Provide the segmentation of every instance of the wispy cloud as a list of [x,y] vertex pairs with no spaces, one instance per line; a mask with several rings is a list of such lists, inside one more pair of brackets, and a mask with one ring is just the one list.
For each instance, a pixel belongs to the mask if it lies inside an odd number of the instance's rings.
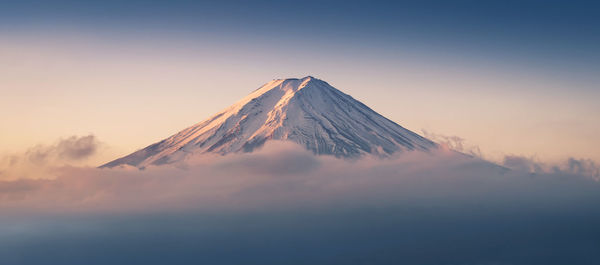
[[444,148],[455,150],[459,152],[471,155],[476,157],[483,158],[483,155],[479,147],[479,146],[467,143],[465,139],[458,136],[453,136],[455,135],[450,136],[431,132],[423,129],[422,131],[424,136],[429,139],[440,144]]
[[[48,145],[38,145],[29,149],[25,153],[23,157],[36,164],[44,164],[50,161],[56,162],[56,160],[63,161],[81,160],[94,155],[98,147],[98,143],[94,135],[89,135],[80,137],[76,136],[71,136],[65,139],[59,140],[56,144],[47,146]],[[16,163],[18,157],[13,155],[11,159],[12,164]]]
[[49,145],[37,145],[28,149],[24,152],[0,156],[0,180],[12,179],[41,178],[50,178],[55,176],[49,172],[55,168],[84,161],[97,153],[100,143],[93,134],[86,136],[72,136],[58,140],[56,143]]

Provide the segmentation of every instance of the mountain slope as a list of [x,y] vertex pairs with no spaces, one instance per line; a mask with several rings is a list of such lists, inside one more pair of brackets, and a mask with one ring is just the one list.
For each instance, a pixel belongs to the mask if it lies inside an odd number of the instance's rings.
[[225,154],[239,152],[251,152],[269,140],[288,140],[299,144],[316,154],[324,154],[347,158],[354,158],[366,154],[385,156],[399,151],[412,150],[426,151],[438,147],[435,143],[408,130],[380,115],[360,102],[345,94],[321,80],[309,76],[301,79],[280,79],[269,82],[235,104],[204,121],[190,127],[170,137],[131,154],[108,163],[101,167],[112,167],[123,164],[141,167],[149,165],[157,165],[179,161],[192,154],[203,153],[212,153]]

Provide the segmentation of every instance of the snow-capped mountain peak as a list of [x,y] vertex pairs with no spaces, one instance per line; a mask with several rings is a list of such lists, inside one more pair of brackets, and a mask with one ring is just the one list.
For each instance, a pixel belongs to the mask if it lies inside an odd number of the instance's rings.
[[295,142],[316,154],[332,155],[345,158],[355,158],[367,154],[386,156],[396,152],[411,150],[425,151],[438,147],[435,143],[416,134],[385,118],[350,96],[338,90],[327,83],[311,76],[298,79],[278,79],[270,81],[236,103],[209,118],[159,142],[102,166],[109,167],[125,164],[141,167],[149,165],[157,165],[179,161],[193,154],[210,153],[226,154],[240,152],[250,152],[261,147],[267,140],[282,140]]

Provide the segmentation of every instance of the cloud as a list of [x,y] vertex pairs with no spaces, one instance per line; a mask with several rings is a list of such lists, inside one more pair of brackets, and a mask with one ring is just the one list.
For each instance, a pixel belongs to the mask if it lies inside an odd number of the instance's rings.
[[85,136],[72,136],[62,139],[51,145],[37,145],[28,149],[22,153],[0,156],[0,180],[30,178],[51,178],[55,177],[51,172],[56,167],[82,162],[96,154],[100,144],[94,135],[89,135]]
[[[425,196],[434,195],[457,199],[472,196],[475,201],[495,197],[489,203],[498,203],[512,200],[509,193],[520,192],[526,187],[535,192],[519,194],[519,198],[545,195],[545,190],[539,190],[539,184],[559,191],[563,186],[556,182],[567,177],[571,184],[597,186],[595,180],[599,170],[592,161],[571,159],[564,165],[549,166],[538,164],[527,158],[512,156],[506,158],[504,165],[512,170],[475,158],[466,157],[442,150],[434,153],[408,152],[389,159],[366,158],[358,161],[345,161],[326,156],[317,157],[294,144],[278,142],[268,145],[259,152],[226,156],[212,155],[200,155],[181,163],[168,166],[152,167],[141,170],[130,167],[111,169],[66,166],[53,168],[46,173],[54,175],[54,179],[43,176],[37,179],[22,179],[0,182],[0,200],[9,208],[18,208],[20,212],[27,208],[77,212],[100,211],[138,211],[168,209],[240,207],[265,203],[274,206],[286,202],[312,202],[322,204],[355,200],[357,196],[364,196],[364,201],[352,203],[364,203],[378,199],[397,201],[406,199],[417,200]],[[568,199],[573,190],[566,190],[561,192]],[[538,174],[536,181],[532,181],[530,173]]]
[[561,165],[542,166],[532,175],[532,161],[515,156],[505,159],[505,164],[516,169],[510,170],[475,157],[469,157],[443,150],[431,153],[409,152],[387,159],[367,158],[354,161],[347,161],[325,156],[315,156],[294,144],[275,142],[254,153],[223,156],[202,154],[182,163],[139,170],[131,167],[108,169],[68,166],[56,168],[51,172],[56,178],[23,179],[0,182],[0,264],[36,264],[49,260],[63,264],[159,264],[204,262],[212,264],[456,264],[565,264],[584,264],[578,261],[600,261],[600,256],[595,252],[600,218],[600,184],[594,178],[598,167],[589,160],[570,160]]
[[593,160],[589,159],[581,159],[569,158],[567,164],[567,168],[569,173],[580,175],[588,176],[600,181],[600,166],[596,164]]
[[511,155],[505,155],[504,159],[502,164],[507,167],[512,169],[519,170],[524,172],[537,173],[541,173],[545,171],[542,169],[543,165],[539,162],[533,161],[535,160],[531,158],[527,158],[523,156]]
[[78,160],[86,158],[92,156],[97,151],[98,143],[94,135],[90,135],[81,137],[73,136],[66,139],[60,140],[56,147],[56,151],[59,157],[63,159]]
[[533,174],[550,174],[554,173],[559,174],[568,174],[582,176],[599,181],[600,181],[600,167],[592,159],[579,159],[571,157],[562,163],[553,164],[549,164],[538,161],[533,158],[529,158],[522,156],[512,155],[508,155],[504,157],[502,165],[508,168],[524,172],[529,172]]
[[[570,157],[561,163],[553,164],[545,163],[538,160],[533,157],[528,157],[520,155],[509,154],[504,156],[498,164],[510,169],[516,170],[520,172],[528,172],[532,174],[547,174],[552,173],[581,175],[593,179],[600,181],[600,166],[591,159],[576,158]],[[457,136],[450,136],[434,133],[422,129],[423,134],[428,138],[438,143],[446,150],[454,150],[477,158],[486,159],[478,146],[467,144],[465,139]]]
[[445,148],[455,150],[459,152],[481,158],[483,157],[482,153],[480,149],[477,145],[473,145],[467,144],[465,139],[458,136],[449,136],[435,133],[427,131],[423,129],[422,131],[424,136],[429,139],[441,145]]
[[26,151],[25,156],[32,162],[36,164],[43,164],[47,162],[51,159],[54,160],[65,160],[69,161],[74,160],[79,160],[87,158],[93,155],[97,151],[98,143],[94,135],[90,135],[81,137],[75,136],[71,136],[65,139],[59,140],[56,144],[48,146],[42,145],[38,145]]

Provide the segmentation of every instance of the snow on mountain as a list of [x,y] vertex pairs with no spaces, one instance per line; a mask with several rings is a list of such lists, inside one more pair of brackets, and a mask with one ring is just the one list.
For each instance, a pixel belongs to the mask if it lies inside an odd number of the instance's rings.
[[112,167],[124,164],[140,167],[165,164],[179,161],[193,154],[210,153],[226,154],[240,152],[250,152],[261,147],[267,140],[285,140],[294,142],[319,155],[332,155],[342,158],[356,158],[366,154],[372,154],[378,156],[387,156],[396,152],[411,150],[425,151],[438,147],[435,143],[408,130],[380,115],[365,105],[321,80],[308,76],[301,79],[280,79],[269,82],[233,105],[206,120],[192,126],[170,137],[131,154],[108,163],[101,167]]

